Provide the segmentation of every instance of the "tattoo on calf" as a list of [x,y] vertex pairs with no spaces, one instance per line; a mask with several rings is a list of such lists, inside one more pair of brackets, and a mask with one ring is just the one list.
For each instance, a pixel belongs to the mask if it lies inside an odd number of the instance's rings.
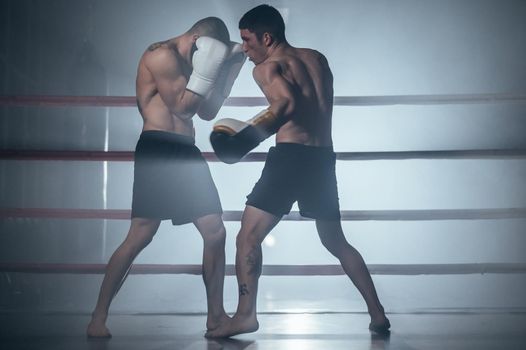
[[246,284],[242,284],[240,285],[239,286],[239,295],[242,296],[250,294],[249,292]]
[[261,273],[262,267],[261,260],[261,256],[259,252],[257,251],[257,247],[253,247],[249,253],[246,257],[246,262],[249,267],[248,275],[254,275],[259,276]]

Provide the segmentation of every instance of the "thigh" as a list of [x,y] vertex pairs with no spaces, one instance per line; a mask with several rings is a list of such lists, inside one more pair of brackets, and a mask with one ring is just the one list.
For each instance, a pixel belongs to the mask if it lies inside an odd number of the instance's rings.
[[260,178],[255,185],[252,191],[247,197],[246,204],[251,207],[258,208],[266,212],[279,217],[289,213],[296,198],[296,190],[297,184],[295,171],[296,169],[287,155],[273,147],[268,152],[267,159]]
[[326,220],[340,220],[340,213],[336,174],[335,169],[335,156],[328,154],[326,156],[312,159],[311,172],[305,171],[306,175],[301,179],[301,188],[298,201],[298,205],[302,216]]

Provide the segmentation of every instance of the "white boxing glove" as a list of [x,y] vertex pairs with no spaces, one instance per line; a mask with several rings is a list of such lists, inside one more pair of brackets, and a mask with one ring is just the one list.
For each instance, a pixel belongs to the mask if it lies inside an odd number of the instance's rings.
[[186,87],[187,89],[205,97],[210,93],[218,76],[221,67],[227,56],[229,48],[222,42],[210,37],[203,36],[198,38],[196,41],[196,45],[197,49],[194,53],[192,59],[193,70]]
[[216,93],[225,99],[229,96],[234,83],[239,74],[241,69],[247,58],[242,49],[242,45],[235,42],[231,42],[230,46],[230,50],[225,60],[223,67],[221,67],[219,75],[217,79],[217,85],[212,93]]
[[243,51],[241,44],[234,42],[230,42],[228,54],[221,68],[213,88],[206,97],[206,101],[201,107],[198,114],[202,119],[211,120],[216,117],[226,98],[229,96],[235,81],[238,76],[243,65],[246,60],[246,56]]

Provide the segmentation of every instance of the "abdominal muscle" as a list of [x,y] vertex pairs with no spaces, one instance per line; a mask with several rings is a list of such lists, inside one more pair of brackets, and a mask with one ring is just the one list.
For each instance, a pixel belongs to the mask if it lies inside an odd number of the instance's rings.
[[323,147],[332,146],[332,139],[329,126],[329,130],[324,127],[312,128],[314,130],[308,131],[307,128],[300,125],[293,120],[290,120],[279,129],[276,135],[276,143],[296,143],[311,146]]
[[175,115],[171,114],[158,95],[155,95],[149,102],[147,106],[141,109],[141,113],[143,120],[143,131],[152,130],[157,130],[176,133],[182,135],[193,137],[195,133],[194,131],[192,119],[184,120]]

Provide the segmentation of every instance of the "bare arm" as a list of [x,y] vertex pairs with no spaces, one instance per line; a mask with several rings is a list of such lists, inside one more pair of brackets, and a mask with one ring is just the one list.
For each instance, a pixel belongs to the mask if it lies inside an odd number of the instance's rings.
[[216,117],[226,98],[221,95],[215,91],[213,91],[210,97],[203,102],[200,106],[197,112],[199,118],[208,121],[212,120]]
[[175,54],[167,49],[158,49],[154,51],[147,53],[148,57],[145,57],[145,63],[147,68],[151,73],[155,81],[156,87],[159,94],[164,103],[168,108],[171,113],[182,119],[189,119],[193,117],[197,111],[203,99],[204,98],[186,89],[187,79],[183,73],[182,68]]
[[293,90],[293,86],[281,75],[281,68],[277,62],[268,62],[257,66],[254,68],[253,75],[256,82],[259,86],[266,97],[270,105],[269,110],[280,120],[280,124],[283,124],[289,120],[290,120],[295,110],[296,99]]

